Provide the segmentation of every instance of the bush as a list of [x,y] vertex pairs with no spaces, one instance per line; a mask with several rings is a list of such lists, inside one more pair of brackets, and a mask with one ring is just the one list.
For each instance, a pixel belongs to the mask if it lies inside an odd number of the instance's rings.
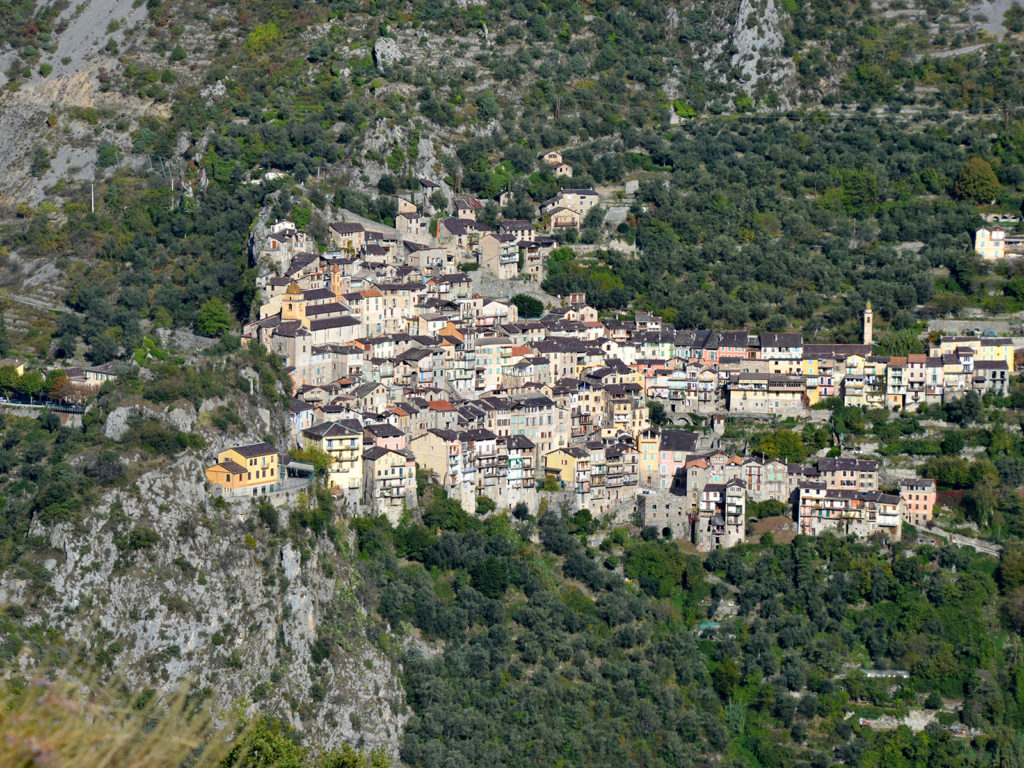
[[555,492],[560,490],[561,486],[560,482],[556,476],[546,476],[538,485],[539,490],[549,492]]
[[258,514],[261,521],[272,533],[276,533],[279,527],[280,515],[272,503],[262,498],[258,505]]
[[127,533],[114,539],[115,545],[120,552],[125,553],[129,553],[153,547],[159,542],[160,538],[156,531],[148,527],[139,526],[134,528]]
[[213,337],[219,337],[228,331],[231,326],[231,317],[228,309],[218,297],[212,297],[203,304],[199,311],[195,326],[197,333],[204,336]]
[[186,434],[169,427],[165,426],[155,419],[135,417],[130,423],[129,429],[125,436],[124,441],[129,444],[139,447],[151,453],[167,456],[172,456],[188,448],[198,448],[206,444],[198,434]]
[[544,311],[544,304],[538,299],[529,295],[520,293],[512,297],[511,302],[518,308],[520,318],[540,318]]
[[30,171],[33,176],[39,178],[43,176],[50,168],[50,158],[48,153],[44,147],[37,146],[32,150],[30,167]]
[[954,186],[954,195],[961,200],[969,200],[979,203],[984,203],[993,200],[999,196],[1001,187],[994,171],[989,163],[983,159],[975,157],[969,160],[961,169]]
[[125,474],[124,466],[117,454],[111,451],[103,451],[85,469],[85,475],[105,485],[114,485],[123,478]]

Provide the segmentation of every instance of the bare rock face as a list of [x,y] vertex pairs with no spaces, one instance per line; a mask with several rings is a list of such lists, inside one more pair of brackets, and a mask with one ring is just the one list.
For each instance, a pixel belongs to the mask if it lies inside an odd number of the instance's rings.
[[104,427],[104,434],[108,439],[121,440],[129,430],[132,417],[154,418],[181,432],[191,432],[197,425],[197,414],[195,408],[190,404],[185,403],[176,407],[160,411],[149,408],[137,406],[120,406],[112,410],[107,417]]
[[195,408],[190,404],[186,404],[169,410],[166,415],[166,419],[170,425],[179,431],[184,432],[190,432],[195,428],[197,421],[197,414]]
[[[795,74],[795,66],[790,58],[780,55],[785,40],[782,32],[780,14],[774,0],[742,0],[734,26],[733,43],[737,52],[732,58],[732,66],[739,69],[743,76],[743,90],[753,95],[760,80],[767,80],[775,91]],[[781,101],[787,101],[784,96]]]
[[398,63],[403,57],[402,53],[396,41],[390,38],[381,37],[374,43],[373,54],[375,63],[377,68],[382,71]]
[[280,521],[268,527],[251,505],[213,504],[204,485],[201,457],[187,452],[169,466],[143,474],[130,486],[107,491],[82,521],[46,528],[37,524],[32,532],[49,540],[53,554],[46,562],[50,589],[40,590],[9,572],[0,577],[0,602],[24,607],[24,623],[48,627],[87,657],[105,656],[124,684],[136,690],[173,691],[183,678],[211,694],[215,708],[226,712],[238,701],[251,701],[258,710],[280,716],[312,743],[335,749],[344,743],[396,753],[407,714],[397,669],[375,640],[377,625],[359,597],[360,578],[342,547],[288,526],[289,509],[279,509]]
[[126,407],[118,407],[111,411],[106,420],[104,428],[104,436],[110,439],[119,440],[127,433],[129,426],[129,418],[133,409]]

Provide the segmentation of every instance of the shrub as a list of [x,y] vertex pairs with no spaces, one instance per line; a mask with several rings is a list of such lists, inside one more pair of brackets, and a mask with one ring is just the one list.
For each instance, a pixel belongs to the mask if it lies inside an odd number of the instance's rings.
[[137,417],[132,420],[125,438],[126,443],[139,447],[151,453],[167,456],[173,456],[185,449],[202,447],[205,443],[198,434],[186,434],[169,427],[165,426],[155,419]]
[[544,313],[544,304],[538,299],[529,295],[520,293],[512,297],[511,302],[518,308],[520,318],[538,318]]
[[218,297],[212,297],[204,303],[200,309],[196,322],[196,331],[202,336],[217,337],[221,336],[231,328],[231,317],[228,309]]
[[156,531],[148,527],[140,526],[134,528],[127,533],[114,539],[114,543],[118,550],[123,553],[130,553],[142,549],[147,549],[156,545],[160,538]]
[[538,487],[540,491],[554,492],[560,490],[561,485],[557,477],[551,476],[547,476],[539,483]]
[[103,451],[84,470],[87,476],[105,485],[113,485],[122,479],[125,474],[124,466],[117,454],[111,451]]
[[258,514],[261,521],[272,533],[278,532],[280,518],[279,514],[275,507],[268,501],[263,499],[259,501],[258,510]]

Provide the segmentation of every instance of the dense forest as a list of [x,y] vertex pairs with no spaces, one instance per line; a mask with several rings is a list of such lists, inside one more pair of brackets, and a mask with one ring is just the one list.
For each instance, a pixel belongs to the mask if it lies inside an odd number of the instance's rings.
[[[913,530],[904,544],[800,537],[785,546],[769,540],[711,554],[703,564],[649,530],[640,538],[600,527],[585,511],[569,517],[550,510],[537,520],[477,519],[435,490],[428,490],[422,523],[410,520],[393,529],[379,519],[357,519],[358,550],[367,593],[393,631],[445,642],[427,654],[417,646],[405,653],[405,687],[415,714],[406,731],[401,758],[412,765],[702,765],[825,766],[833,764],[896,766],[1016,765],[1024,756],[1018,734],[1024,723],[1024,660],[1019,639],[1022,550],[1010,549],[1002,562],[953,547],[915,546]],[[859,722],[889,715],[898,720],[917,710],[933,722],[923,731],[874,729]],[[908,670],[909,678],[864,676],[867,668]],[[972,730],[965,740],[947,729],[955,721]],[[698,622],[715,617],[702,631]]]
[[[623,309],[634,299],[683,327],[715,325],[732,328],[750,325],[777,331],[800,324],[810,339],[823,331],[847,342],[856,334],[856,315],[867,299],[897,328],[909,328],[920,305],[933,316],[965,305],[984,282],[976,279],[984,268],[968,248],[970,232],[980,223],[973,202],[954,200],[954,182],[972,153],[993,154],[995,144],[1008,143],[1005,134],[994,142],[975,124],[920,131],[898,122],[808,116],[792,119],[706,122],[670,135],[647,135],[644,148],[667,176],[642,183],[629,219],[619,226],[619,235],[634,239],[643,252],[642,260],[611,253],[590,263],[555,261],[545,286],[554,294],[583,289],[598,307]],[[577,160],[601,177],[617,154],[610,151],[601,156],[579,151]],[[1005,154],[998,171],[1011,179],[1021,168],[1020,155]],[[999,298],[988,300],[997,310]]]

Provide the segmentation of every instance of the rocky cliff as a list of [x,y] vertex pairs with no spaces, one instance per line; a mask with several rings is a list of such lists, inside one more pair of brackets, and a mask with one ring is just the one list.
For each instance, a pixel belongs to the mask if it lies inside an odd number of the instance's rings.
[[[258,504],[248,499],[229,501],[211,492],[203,470],[224,447],[268,439],[284,451],[289,445],[281,407],[281,372],[257,351],[242,351],[235,357],[189,356],[181,368],[160,363],[129,370],[120,381],[104,389],[84,416],[84,428],[55,432],[42,481],[75,472],[80,480],[73,513],[47,514],[48,501],[36,495],[23,537],[12,534],[10,521],[20,508],[17,486],[5,486],[8,546],[17,548],[0,580],[0,653],[28,673],[55,652],[75,658],[133,692],[171,693],[187,683],[218,712],[230,711],[239,702],[289,723],[306,743],[327,749],[347,744],[395,753],[406,717],[404,699],[385,626],[363,606],[361,579],[350,553],[352,537],[329,496],[312,487],[290,493],[291,503]],[[2,441],[10,449],[26,434],[45,440],[45,430],[36,420],[0,418]],[[39,475],[9,462],[7,479]],[[154,451],[154,434],[164,447]]]
[[312,743],[332,747],[344,742],[394,751],[405,718],[402,690],[391,662],[367,636],[373,623],[357,597],[358,575],[336,544],[290,525],[288,510],[281,510],[277,523],[265,512],[261,520],[251,504],[212,503],[202,480],[202,463],[196,455],[185,455],[173,463],[142,475],[131,487],[105,493],[83,523],[33,528],[32,534],[46,539],[51,549],[41,564],[53,574],[47,595],[32,595],[30,582],[5,575],[0,584],[0,604],[32,606],[23,621],[45,626],[86,657],[116,673],[132,690],[171,690],[184,679],[211,696],[216,709],[228,709],[238,700],[256,701],[261,712],[276,712]]

